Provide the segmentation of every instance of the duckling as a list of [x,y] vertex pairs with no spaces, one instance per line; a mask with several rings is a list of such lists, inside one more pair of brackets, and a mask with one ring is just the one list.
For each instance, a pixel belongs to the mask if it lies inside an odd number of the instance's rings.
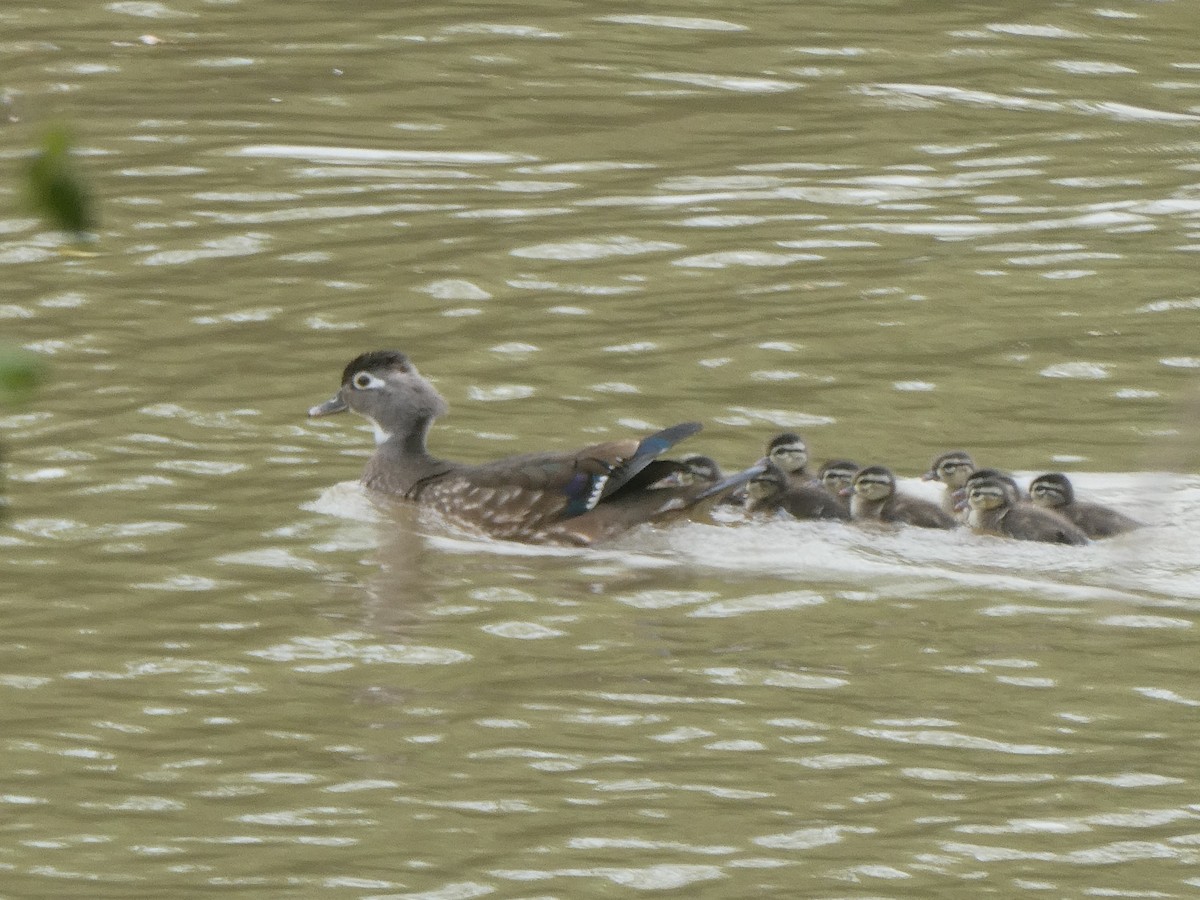
[[886,466],[872,465],[858,471],[853,480],[851,488],[851,514],[854,519],[901,523],[922,527],[948,529],[956,527],[957,520],[934,503],[898,492],[894,475]]
[[752,478],[746,487],[746,510],[753,513],[761,512],[770,513],[783,511],[798,519],[849,520],[849,512],[841,501],[820,485],[790,483],[789,475],[769,460],[760,473]]
[[1067,519],[1080,528],[1091,538],[1103,538],[1118,535],[1141,527],[1141,523],[1122,513],[1097,503],[1076,500],[1073,485],[1064,473],[1047,473],[1039,476],[1032,481],[1029,488],[1030,499],[1034,504],[1053,511]]
[[1012,476],[995,469],[977,469],[968,476],[963,486],[960,506],[965,511],[970,511],[967,494],[972,484],[985,479],[997,481],[1003,488],[1004,495],[1012,505],[1023,501],[1022,491],[1019,484]]
[[711,457],[700,454],[689,454],[682,457],[674,464],[676,468],[667,475],[649,486],[653,489],[672,487],[689,487],[695,485],[709,486],[718,483],[724,476],[718,463]]
[[778,434],[768,442],[766,458],[787,476],[789,485],[815,484],[816,480],[807,471],[809,456],[806,443],[799,435],[791,432]]
[[963,491],[968,477],[976,468],[973,459],[965,450],[952,450],[935,457],[929,470],[921,476],[924,481],[941,481],[945,486],[941,505],[943,510],[952,515],[959,516],[965,496]]
[[825,462],[821,467],[817,476],[820,483],[833,494],[840,496],[843,490],[851,487],[855,474],[859,471],[860,467],[856,462],[844,459],[835,459]]
[[1090,543],[1086,533],[1065,518],[1045,508],[1020,500],[1020,492],[1015,481],[994,469],[980,469],[971,474],[965,485],[969,510],[967,524],[977,533],[1010,537],[1015,539],[1077,545]]
[[[808,473],[806,468],[809,458],[806,444],[800,436],[791,432],[777,434],[768,442],[762,462],[769,463],[779,469],[786,477],[789,485],[804,486],[817,484],[816,480]],[[726,494],[721,503],[748,507],[748,498],[745,490]]]
[[848,516],[850,512],[850,489],[854,476],[860,468],[856,462],[843,459],[828,460],[822,465],[818,473],[817,480],[844,508]]
[[345,367],[337,394],[309,410],[310,418],[352,410],[374,424],[377,446],[361,478],[366,487],[432,508],[448,518],[500,539],[585,546],[616,536],[640,524],[672,518],[705,499],[741,486],[761,470],[756,467],[712,485],[699,484],[651,489],[654,484],[679,469],[679,464],[658,458],[674,444],[702,429],[698,422],[681,423],[642,438],[620,439],[565,452],[542,452],[509,457],[477,465],[438,459],[426,450],[427,435],[434,420],[448,411],[447,403],[401,351],[385,350],[362,353]]

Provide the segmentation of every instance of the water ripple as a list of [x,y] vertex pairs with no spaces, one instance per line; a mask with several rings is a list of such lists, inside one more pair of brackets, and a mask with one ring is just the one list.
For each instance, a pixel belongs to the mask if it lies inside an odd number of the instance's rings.
[[790,832],[757,837],[752,839],[755,844],[775,849],[798,850],[809,850],[838,843],[844,840],[847,836],[873,834],[877,830],[870,827],[844,826],[826,826],[822,827],[807,827]]
[[229,155],[257,158],[272,158],[355,163],[374,162],[457,164],[482,165],[528,163],[538,161],[535,156],[489,151],[384,150],[376,149],[302,145],[266,144],[245,146],[231,150]]
[[370,664],[443,665],[462,663],[472,659],[471,655],[463,651],[449,648],[394,644],[389,645],[358,643],[363,636],[349,633],[327,637],[301,637],[260,650],[249,651],[249,655],[277,662],[297,662],[310,660],[335,662],[352,661]]
[[516,248],[510,251],[514,257],[566,261],[593,260],[616,256],[630,256],[655,253],[681,249],[681,245],[672,242],[642,240],[630,236],[618,235],[599,239],[552,243]]
[[636,14],[605,15],[597,18],[596,21],[622,24],[704,31],[746,31],[747,26],[723,20],[675,16]]
[[902,743],[973,750],[978,750],[1023,755],[1058,755],[1072,752],[1064,748],[1045,745],[1014,743],[964,734],[959,732],[935,731],[926,729],[912,730],[865,728],[851,728],[851,732],[861,736]]

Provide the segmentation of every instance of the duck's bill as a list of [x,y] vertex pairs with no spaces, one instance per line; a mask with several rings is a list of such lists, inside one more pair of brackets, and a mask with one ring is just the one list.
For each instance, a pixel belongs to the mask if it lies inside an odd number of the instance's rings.
[[311,407],[308,411],[308,417],[319,417],[347,411],[348,406],[338,393],[324,403]]

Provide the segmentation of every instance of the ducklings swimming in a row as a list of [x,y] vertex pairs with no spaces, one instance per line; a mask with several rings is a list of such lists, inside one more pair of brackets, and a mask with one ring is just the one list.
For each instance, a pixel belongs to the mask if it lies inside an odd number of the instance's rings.
[[940,481],[945,487],[941,505],[899,491],[894,473],[883,465],[860,468],[850,460],[833,460],[823,465],[817,479],[807,475],[808,451],[803,439],[791,432],[772,437],[767,446],[766,470],[750,482],[744,504],[748,512],[786,513],[800,519],[834,519],[906,524],[919,527],[949,529],[965,524],[975,532],[1019,539],[1076,545],[1126,532],[1140,526],[1134,519],[1100,504],[1077,502],[1069,479],[1061,473],[1050,473],[1034,479],[1026,496],[1013,478],[993,469],[977,470],[971,455],[960,449],[938,455],[921,479]]

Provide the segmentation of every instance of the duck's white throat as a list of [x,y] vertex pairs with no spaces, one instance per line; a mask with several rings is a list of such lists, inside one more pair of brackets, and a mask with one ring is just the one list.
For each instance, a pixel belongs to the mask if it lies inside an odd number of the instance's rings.
[[384,444],[392,438],[392,433],[386,431],[377,423],[372,420],[371,421],[373,427],[375,442],[377,446]]

